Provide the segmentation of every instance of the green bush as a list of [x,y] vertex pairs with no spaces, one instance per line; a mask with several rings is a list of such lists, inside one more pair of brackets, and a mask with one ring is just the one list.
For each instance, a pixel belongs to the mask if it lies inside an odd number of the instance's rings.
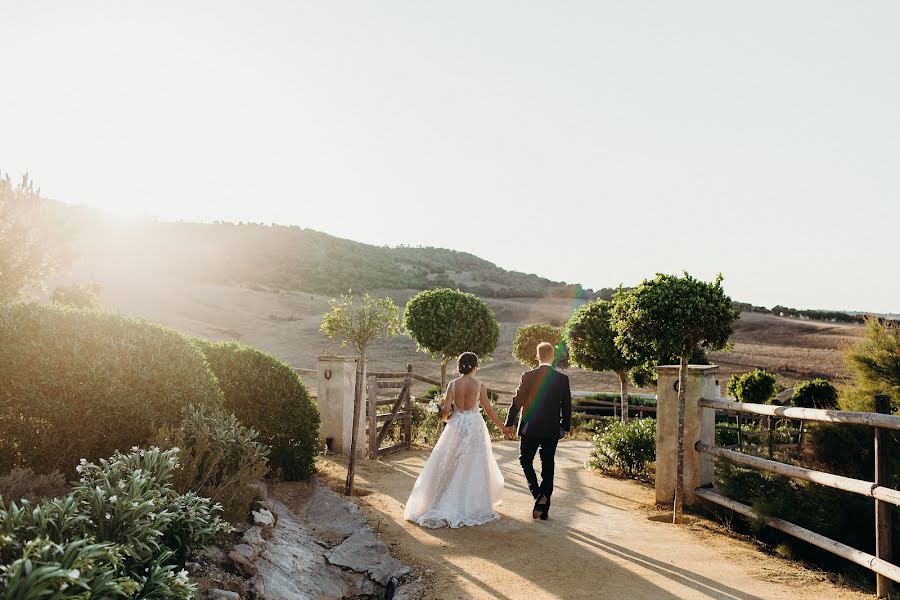
[[179,600],[192,598],[196,588],[179,568],[192,549],[207,543],[214,535],[229,528],[218,516],[221,508],[193,494],[178,495],[169,483],[177,464],[177,450],[162,451],[156,448],[145,450],[135,448],[127,454],[118,453],[97,463],[83,461],[75,468],[80,474],[79,482],[69,495],[33,506],[28,502],[6,504],[0,498],[0,591],[6,591],[6,597],[27,599],[71,597],[88,598],[167,598]]
[[173,486],[181,493],[192,491],[223,506],[223,517],[234,524],[248,515],[250,503],[259,496],[253,484],[265,476],[269,469],[267,459],[269,449],[257,441],[258,432],[239,423],[235,417],[216,409],[192,406],[179,426],[162,430],[160,437],[160,446],[168,448],[179,448],[179,467],[173,478]]
[[773,402],[776,394],[776,379],[774,375],[764,370],[757,369],[742,375],[733,374],[726,389],[740,402],[763,404]]
[[318,432],[319,424],[319,413],[300,378],[288,365],[269,354],[254,348],[234,342],[215,343],[198,339],[198,344],[207,358],[210,367],[217,377],[224,396],[224,408],[234,414],[241,423],[258,431],[259,441],[270,447],[269,463],[272,470],[288,480],[304,479],[314,472],[315,460],[319,446]]
[[0,472],[17,465],[43,472],[68,469],[81,458],[94,459],[112,454],[115,450],[147,443],[161,426],[179,422],[188,404],[221,406],[222,393],[202,354],[183,336],[172,330],[124,315],[49,305],[17,304],[0,306]]
[[838,408],[838,396],[836,388],[829,382],[820,378],[805,381],[798,385],[794,390],[791,402],[794,406],[807,408],[811,408],[831,410]]
[[647,474],[647,465],[655,460],[656,423],[653,418],[629,420],[626,424],[616,420],[603,424],[604,430],[594,436],[591,466],[601,470],[633,477]]

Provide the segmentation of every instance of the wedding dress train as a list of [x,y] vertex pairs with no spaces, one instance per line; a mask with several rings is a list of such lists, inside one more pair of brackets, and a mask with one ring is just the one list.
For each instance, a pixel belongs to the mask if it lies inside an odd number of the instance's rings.
[[[404,518],[427,528],[457,527],[479,525],[498,519],[499,515],[494,509],[500,502],[504,485],[503,477],[492,452],[490,435],[481,413],[480,407],[476,405],[474,409],[466,410],[455,409],[416,481],[406,506]],[[480,398],[481,386],[479,381],[478,392]]]

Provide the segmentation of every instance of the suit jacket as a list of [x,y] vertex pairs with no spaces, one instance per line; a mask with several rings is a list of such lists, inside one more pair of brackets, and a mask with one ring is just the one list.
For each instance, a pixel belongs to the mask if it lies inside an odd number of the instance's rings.
[[536,369],[523,373],[505,422],[506,427],[513,426],[521,410],[522,414],[519,424],[518,432],[520,436],[525,435],[533,437],[562,438],[560,430],[569,431],[571,424],[571,394],[569,380],[567,376],[546,365],[542,365]]

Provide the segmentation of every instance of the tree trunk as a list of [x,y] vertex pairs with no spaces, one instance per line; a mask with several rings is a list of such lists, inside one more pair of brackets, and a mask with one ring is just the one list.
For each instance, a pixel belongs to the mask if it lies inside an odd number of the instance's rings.
[[621,402],[622,422],[625,423],[629,420],[629,408],[628,371],[618,371],[617,374],[620,380],[621,396]]
[[357,457],[357,449],[360,442],[358,438],[359,427],[359,423],[362,401],[364,376],[365,370],[365,351],[363,351],[357,360],[353,415],[352,426],[350,456],[347,476],[345,484],[344,495],[348,496],[352,495]]
[[684,459],[685,425],[686,386],[688,371],[688,357],[682,356],[680,360],[678,400],[677,439],[677,451],[675,497],[673,504],[673,523],[677,524],[683,522],[684,476]]
[[441,394],[446,390],[447,382],[447,366],[449,359],[448,357],[442,355],[441,360]]
[[799,427],[798,444],[798,451],[802,449],[804,437],[804,423],[806,422],[801,420],[800,423]]

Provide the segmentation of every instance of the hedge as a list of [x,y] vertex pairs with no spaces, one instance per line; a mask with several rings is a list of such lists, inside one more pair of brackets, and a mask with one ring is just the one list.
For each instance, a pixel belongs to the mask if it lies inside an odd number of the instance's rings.
[[82,458],[92,460],[148,442],[162,426],[179,423],[189,404],[222,406],[222,393],[201,352],[185,336],[161,326],[121,314],[29,303],[0,305],[0,473],[16,465],[47,473],[57,468],[67,473]]
[[314,472],[314,464],[319,445],[318,435],[319,413],[298,375],[286,364],[268,353],[236,342],[213,342],[197,339],[198,345],[206,356],[210,367],[217,377],[224,396],[225,409],[236,416],[241,423],[260,432],[258,441],[270,447],[269,463],[273,472],[288,480],[304,479]]

